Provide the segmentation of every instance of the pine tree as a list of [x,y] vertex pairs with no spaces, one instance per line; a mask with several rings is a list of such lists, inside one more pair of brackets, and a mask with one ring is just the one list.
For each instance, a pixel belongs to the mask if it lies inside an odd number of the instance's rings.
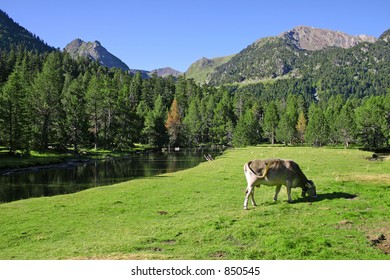
[[154,105],[154,110],[149,110],[146,116],[144,124],[144,128],[142,132],[145,136],[149,144],[156,147],[162,147],[168,143],[168,138],[167,129],[165,126],[165,120],[166,112],[165,108],[163,104],[161,95],[158,95]]
[[380,96],[375,96],[367,99],[365,101],[356,111],[357,130],[360,142],[364,147],[366,149],[371,150],[375,150],[384,148],[388,146],[388,136],[386,135],[388,131],[388,121],[387,119],[384,101],[384,97]]
[[283,142],[286,146],[288,143],[292,143],[292,141],[294,136],[295,128],[294,124],[289,117],[288,113],[284,113],[281,117],[279,121],[278,125],[275,131],[275,137],[278,142]]
[[221,100],[215,105],[214,103],[213,117],[210,129],[211,139],[213,143],[224,145],[230,145],[232,140],[233,134],[233,116],[234,116],[231,99],[230,100],[229,93],[223,88],[219,90],[218,94],[222,95]]
[[354,141],[355,141],[356,135],[356,127],[354,109],[355,109],[351,101],[348,100],[344,105],[341,110],[339,114],[336,118],[334,126],[335,126],[338,137],[341,142],[344,143],[345,148],[348,148],[350,143]]
[[274,101],[271,101],[266,108],[265,114],[264,117],[263,129],[267,136],[270,140],[272,145],[275,143],[276,131],[276,130],[279,120],[277,109],[276,105]]
[[331,144],[335,144],[339,141],[340,137],[340,135],[337,126],[337,120],[341,110],[344,102],[340,94],[335,96],[331,96],[327,102],[323,104],[323,109],[325,113],[325,117],[329,126],[329,133],[328,137]]
[[260,137],[259,132],[260,130],[259,123],[255,117],[254,113],[252,109],[247,109],[245,113],[241,115],[234,130],[232,145],[236,147],[244,147],[250,145],[254,145],[259,143]]
[[328,144],[329,127],[326,118],[322,109],[319,105],[313,103],[309,108],[309,120],[306,132],[306,142],[307,142],[315,146],[322,146]]
[[140,140],[139,133],[141,129],[141,119],[137,116],[136,107],[132,99],[132,96],[129,88],[129,84],[127,80],[127,76],[122,76],[123,82],[117,82],[119,85],[118,96],[114,107],[115,111],[114,121],[115,123],[115,133],[113,137],[114,142],[116,148],[123,150],[127,150],[132,147],[133,147],[135,142]]
[[6,142],[9,148],[11,153],[15,153],[19,148],[29,153],[30,147],[31,134],[30,126],[31,122],[29,101],[29,86],[27,83],[27,74],[25,66],[19,62],[16,66],[2,89],[3,93],[0,97],[0,124],[2,124]]
[[90,79],[86,93],[86,111],[89,121],[89,130],[93,135],[93,145],[96,150],[101,142],[102,142],[100,133],[103,121],[103,101],[101,89],[102,88],[101,79],[95,74]]
[[87,124],[87,118],[85,112],[85,98],[83,85],[82,80],[83,78],[81,74],[78,78],[71,81],[69,87],[65,91],[64,95],[62,99],[62,103],[65,114],[65,119],[64,121],[66,134],[69,141],[72,144],[75,151],[79,151],[79,146],[84,143],[85,136]]
[[44,63],[42,71],[38,73],[38,74],[34,81],[33,86],[32,108],[34,108],[33,112],[36,123],[35,130],[35,141],[40,149],[48,149],[49,142],[57,140],[58,125],[58,121],[60,117],[61,103],[61,96],[64,76],[62,71],[61,54],[56,52],[52,52],[47,57]]
[[200,112],[199,108],[200,100],[197,98],[193,98],[190,102],[187,115],[185,117],[183,122],[185,126],[186,135],[187,139],[187,142],[189,145],[194,144],[199,144],[201,138],[202,120],[200,117]]

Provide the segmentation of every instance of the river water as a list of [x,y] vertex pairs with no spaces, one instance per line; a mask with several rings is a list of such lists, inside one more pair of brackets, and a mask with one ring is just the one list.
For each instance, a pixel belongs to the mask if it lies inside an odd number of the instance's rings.
[[153,176],[159,174],[168,173],[186,169],[193,167],[206,160],[204,155],[211,154],[214,158],[221,153],[218,151],[209,152],[211,151],[188,149],[179,152],[165,153],[151,153],[135,155],[130,155],[124,158],[107,160],[100,160],[88,162],[77,166],[71,166],[64,168],[53,168],[30,172],[17,173],[6,175],[0,175],[0,203],[8,202],[36,197],[51,196],[62,194],[72,193],[94,187],[113,184],[130,180],[136,178]]

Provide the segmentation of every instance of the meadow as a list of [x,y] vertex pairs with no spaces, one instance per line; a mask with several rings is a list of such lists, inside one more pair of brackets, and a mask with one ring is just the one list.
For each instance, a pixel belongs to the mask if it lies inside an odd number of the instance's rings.
[[[294,147],[275,147],[261,146],[228,150],[213,161],[205,162],[194,168],[183,171],[130,181],[115,185],[91,189],[74,194],[23,200],[10,203],[0,204],[0,259],[226,259],[292,259],[337,260],[342,259],[355,260],[390,259],[390,159],[372,161],[367,159],[372,153],[352,149]],[[273,203],[274,187],[263,186],[255,191],[256,209],[250,204],[249,210],[243,210],[246,183],[243,171],[243,164],[251,159],[269,157],[289,158],[295,160],[309,179],[316,183],[318,199],[300,198],[300,190],[292,189],[293,204],[288,204],[286,190],[283,186],[278,201]]]

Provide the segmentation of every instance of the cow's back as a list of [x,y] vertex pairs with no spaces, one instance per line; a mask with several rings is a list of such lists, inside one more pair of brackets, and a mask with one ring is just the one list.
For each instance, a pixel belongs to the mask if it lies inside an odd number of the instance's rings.
[[285,185],[287,179],[288,179],[292,176],[291,171],[289,168],[289,163],[286,164],[286,161],[281,159],[265,159],[264,162],[265,165],[268,166],[265,181],[261,183],[268,185],[279,185],[277,184]]
[[300,167],[295,161],[291,160],[285,160],[286,166],[290,170],[289,175],[292,176],[288,179],[292,180],[294,188],[295,187],[302,187],[307,183],[307,179]]

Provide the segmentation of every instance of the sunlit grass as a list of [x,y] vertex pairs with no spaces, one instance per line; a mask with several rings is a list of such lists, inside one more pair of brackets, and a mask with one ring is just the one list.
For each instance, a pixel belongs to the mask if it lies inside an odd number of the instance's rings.
[[[75,194],[46,198],[29,199],[0,205],[0,259],[390,259],[389,255],[384,253],[390,237],[390,190],[389,179],[390,161],[369,161],[365,158],[371,154],[357,150],[321,148],[253,147],[228,151],[214,161],[204,163],[192,169],[143,179],[138,179],[112,186],[95,188]],[[248,159],[276,157],[293,159],[298,162],[305,174],[316,183],[318,194],[317,201],[300,198],[300,190],[292,190],[293,205],[288,203],[285,188],[281,191],[278,202],[272,202],[274,187],[262,187],[255,192],[258,207],[243,211],[244,190],[246,184],[242,166]],[[387,240],[379,239],[382,234]]]

